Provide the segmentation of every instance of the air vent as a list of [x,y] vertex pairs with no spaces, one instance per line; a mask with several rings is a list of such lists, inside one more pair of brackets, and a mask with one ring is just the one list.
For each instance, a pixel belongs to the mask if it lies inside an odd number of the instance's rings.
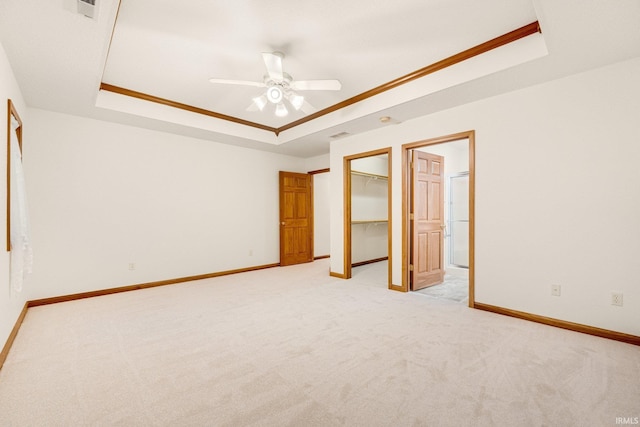
[[97,14],[97,5],[96,7],[97,0],[77,0],[77,10],[79,14],[82,14],[90,18],[95,19]]
[[344,132],[342,132],[329,136],[329,138],[334,139],[342,138],[347,136],[351,134],[347,132],[342,131]]

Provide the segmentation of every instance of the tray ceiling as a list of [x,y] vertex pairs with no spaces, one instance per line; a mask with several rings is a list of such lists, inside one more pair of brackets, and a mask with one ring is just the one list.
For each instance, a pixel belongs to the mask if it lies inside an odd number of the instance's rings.
[[[231,2],[156,0],[98,0],[95,20],[76,13],[76,1],[4,0],[0,3],[0,38],[28,106],[164,131],[219,142],[306,157],[326,153],[333,135],[359,133],[561,77],[640,55],[640,3],[636,0],[402,0],[391,2],[365,0],[310,2],[239,0]],[[266,71],[260,53],[278,51],[285,53],[284,70],[298,80],[338,79],[343,83],[340,92],[303,92],[317,111],[333,107],[391,81],[536,21],[541,32],[381,93],[292,127],[306,116],[292,110],[286,118],[276,117],[272,110],[246,111],[253,97],[261,93],[260,88],[209,84],[209,78],[261,81]],[[268,128],[287,129],[279,133],[203,114],[208,111]],[[105,84],[147,96],[143,99],[101,89]],[[153,102],[159,99],[189,107],[191,111]],[[392,118],[384,123],[379,120],[383,115]]]

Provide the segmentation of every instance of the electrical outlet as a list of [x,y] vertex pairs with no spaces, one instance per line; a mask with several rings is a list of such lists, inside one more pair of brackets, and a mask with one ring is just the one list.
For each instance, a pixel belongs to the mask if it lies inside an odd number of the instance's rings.
[[551,287],[551,295],[554,296],[560,296],[561,294],[561,285],[556,284],[552,284]]
[[135,270],[136,266],[135,267],[135,263],[129,263],[128,267],[130,271],[131,271]]
[[623,293],[619,292],[612,292],[611,295],[611,304],[617,306],[623,306]]

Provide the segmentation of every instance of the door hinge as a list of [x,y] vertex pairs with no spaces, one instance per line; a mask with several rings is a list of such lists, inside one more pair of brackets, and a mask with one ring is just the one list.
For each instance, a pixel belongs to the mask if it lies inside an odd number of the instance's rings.
[[410,213],[410,220],[414,220],[414,214],[412,213]]
[[414,267],[413,264],[409,264],[409,271],[414,271]]

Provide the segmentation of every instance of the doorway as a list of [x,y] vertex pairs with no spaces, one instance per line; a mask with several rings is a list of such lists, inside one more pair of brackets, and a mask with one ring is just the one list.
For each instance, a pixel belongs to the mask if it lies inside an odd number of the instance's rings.
[[313,246],[314,260],[324,259],[330,257],[330,189],[329,183],[330,173],[330,168],[328,168],[308,172],[312,179],[313,205]]
[[[439,261],[444,269],[444,285],[434,285],[420,292],[436,295],[441,294],[459,298],[462,289],[470,307],[474,305],[474,250],[475,160],[474,155],[475,149],[474,130],[437,138],[402,145],[403,165],[403,209],[402,230],[403,234],[402,291],[412,290],[415,264],[420,262],[424,265],[436,265]],[[442,229],[441,237],[444,247],[433,244],[423,245],[416,245],[414,233],[413,204],[412,160],[417,152],[440,156],[445,169],[441,171],[444,199],[444,214],[437,218],[437,225],[432,233],[435,237],[437,228]],[[452,293],[448,290],[453,283],[458,288]],[[461,288],[461,280],[464,280],[465,289]],[[422,255],[415,247],[424,249]]]
[[456,268],[469,269],[469,247],[468,243],[469,225],[469,211],[468,207],[469,187],[469,172],[462,172],[449,174],[447,178],[448,186],[448,200],[447,204],[448,212],[446,216],[447,220],[447,235],[448,239],[447,265]]
[[344,259],[344,278],[349,279],[353,277],[353,268],[386,264],[386,287],[391,289],[391,192],[391,148],[387,148],[344,157],[344,181],[345,209],[344,222],[345,236]]

